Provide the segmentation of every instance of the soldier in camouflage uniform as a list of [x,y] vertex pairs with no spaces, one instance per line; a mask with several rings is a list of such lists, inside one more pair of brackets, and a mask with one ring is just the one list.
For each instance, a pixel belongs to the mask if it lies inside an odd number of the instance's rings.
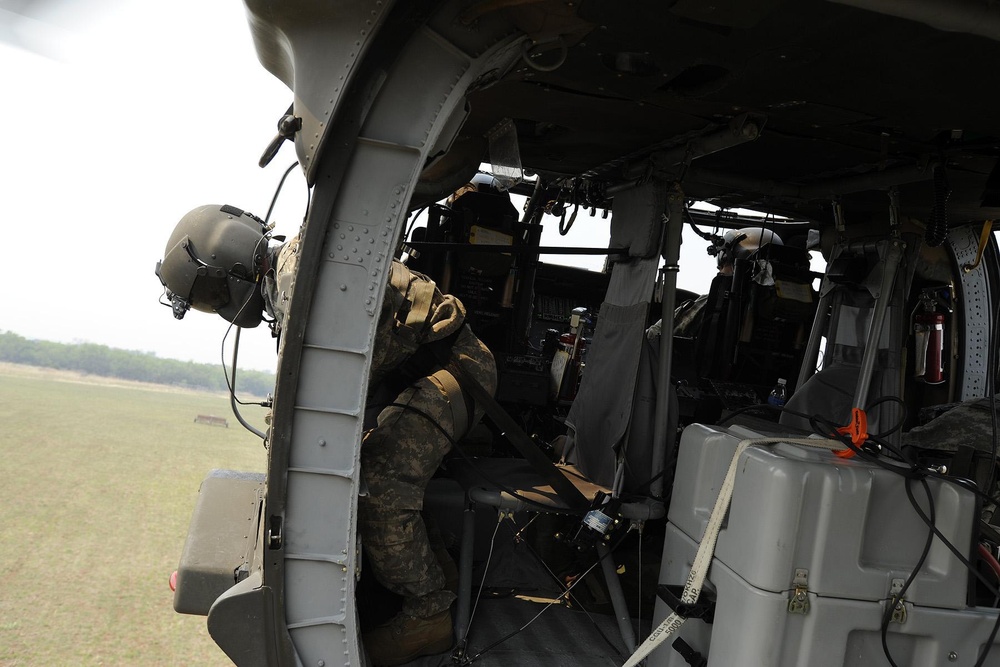
[[[492,394],[497,384],[494,357],[464,323],[466,309],[456,297],[442,294],[431,279],[394,260],[376,330],[368,391],[369,412],[378,411],[366,429],[361,452],[362,475],[370,493],[360,499],[359,531],[375,576],[382,585],[403,597],[402,613],[363,637],[374,665],[399,665],[419,656],[447,651],[452,645],[451,605],[456,595],[446,588],[446,577],[432,549],[420,514],[426,485],[453,444],[467,432],[482,414],[444,366],[455,364]],[[299,243],[297,237],[278,247],[268,248],[264,225],[259,219],[233,207],[204,206],[190,212],[178,225],[156,270],[178,319],[189,307],[216,313],[243,326],[256,326],[264,309],[274,317],[276,330],[280,330],[294,279]]]
[[[449,363],[456,363],[491,393],[496,389],[496,370],[493,356],[464,323],[466,309],[456,297],[442,294],[429,278],[394,260],[376,329],[367,404],[381,410],[365,435],[361,451],[362,473],[370,494],[360,499],[359,530],[376,579],[389,590],[404,597],[402,613],[387,624],[365,634],[365,645],[376,666],[401,664],[419,656],[447,651],[452,645],[450,606],[457,596],[446,588],[445,575],[433,551],[420,513],[427,484],[452,446],[481,416],[450,373],[442,368],[445,354]],[[289,293],[297,259],[298,239],[292,238],[275,253],[274,272],[266,280],[265,299],[272,314],[279,322],[283,315],[278,299],[282,292]],[[426,345],[448,343],[438,355],[427,355]]]

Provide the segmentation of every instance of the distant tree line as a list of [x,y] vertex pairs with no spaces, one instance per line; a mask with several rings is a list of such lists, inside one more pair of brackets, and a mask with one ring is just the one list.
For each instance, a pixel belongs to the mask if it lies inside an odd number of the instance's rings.
[[[0,332],[0,361],[73,371],[99,376],[217,391],[227,392],[226,381],[220,365],[188,362],[159,358],[152,352],[130,351],[90,343],[68,344],[29,339],[11,332]],[[258,371],[238,370],[238,393],[264,396],[273,391],[275,379],[274,374]]]

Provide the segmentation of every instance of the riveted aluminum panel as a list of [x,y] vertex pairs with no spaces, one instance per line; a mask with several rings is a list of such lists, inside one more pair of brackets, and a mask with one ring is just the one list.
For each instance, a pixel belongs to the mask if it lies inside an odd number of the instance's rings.
[[290,455],[289,467],[320,470],[349,475],[354,465],[354,454],[353,450],[356,422],[354,416],[331,413],[314,412],[302,410],[296,413],[293,423],[293,429],[301,439],[303,446],[296,448]]
[[314,619],[328,617],[339,617],[344,606],[350,603],[347,597],[349,588],[347,580],[349,576],[346,565],[347,555],[343,554],[343,562],[331,562],[290,559],[286,564],[286,579],[298,585],[307,585],[315,589],[316,595],[308,597],[297,596],[289,600],[286,609],[286,618],[289,624],[293,625]]
[[[289,474],[288,512],[284,527],[284,543],[287,553],[304,556],[321,555],[335,559],[354,543],[350,536],[350,500],[352,495],[352,480],[348,478],[291,470]],[[328,499],[328,502],[316,502],[317,499]]]

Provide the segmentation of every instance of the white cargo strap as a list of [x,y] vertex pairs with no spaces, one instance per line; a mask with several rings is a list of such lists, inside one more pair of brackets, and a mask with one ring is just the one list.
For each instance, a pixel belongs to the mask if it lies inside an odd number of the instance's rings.
[[[681,597],[681,602],[690,605],[696,603],[700,595],[710,565],[714,556],[714,551],[723,521],[732,499],[739,458],[750,446],[784,443],[831,450],[844,449],[844,444],[837,440],[813,438],[762,438],[742,440],[737,446],[706,528]],[[635,667],[680,628],[686,619],[673,611],[660,625],[656,627],[624,664],[623,667]]]

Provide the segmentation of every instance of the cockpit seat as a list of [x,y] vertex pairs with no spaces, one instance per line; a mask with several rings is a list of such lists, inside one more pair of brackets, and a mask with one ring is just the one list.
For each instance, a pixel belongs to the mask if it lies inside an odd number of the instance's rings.
[[780,376],[790,380],[797,375],[816,302],[809,265],[809,252],[803,248],[786,245],[767,244],[745,257],[737,257],[731,275],[719,275],[714,278],[694,330],[679,332],[694,338],[694,363],[698,378],[729,381],[771,387]]

